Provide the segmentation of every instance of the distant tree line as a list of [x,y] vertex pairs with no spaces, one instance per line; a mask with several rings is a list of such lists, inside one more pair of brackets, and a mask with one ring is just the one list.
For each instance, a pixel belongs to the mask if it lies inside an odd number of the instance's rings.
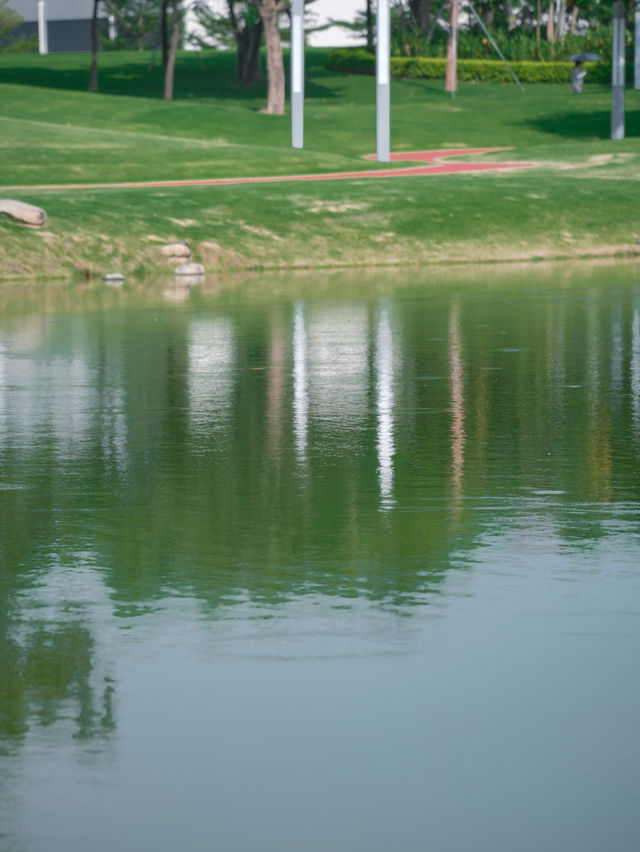
[[[101,47],[112,49],[156,49],[161,51],[164,75],[164,98],[173,99],[176,53],[184,38],[184,18],[187,8],[193,11],[199,24],[198,33],[189,35],[195,45],[237,50],[236,75],[243,85],[250,86],[264,78],[260,49],[266,46],[267,103],[264,112],[283,115],[285,103],[285,79],[280,28],[289,29],[290,0],[228,0],[220,11],[214,10],[203,0],[93,0],[92,33],[92,56],[89,84],[89,91],[98,90],[98,53]],[[482,19],[503,51],[513,59],[554,59],[558,47],[575,39],[584,39],[586,50],[609,51],[612,0],[520,0],[517,4],[508,0],[474,0],[473,6],[466,0],[460,0],[460,56],[480,59],[493,53],[477,18]],[[391,0],[392,54],[406,56],[441,56],[445,50],[449,29],[449,11],[451,0]],[[361,0],[362,8],[353,21],[332,21],[326,26],[338,25],[349,29],[373,51],[375,43],[375,0]],[[0,0],[0,45],[22,20],[8,6],[8,0]],[[118,38],[108,40],[100,26],[99,15],[103,9],[116,21]],[[633,20],[633,10],[640,0],[627,0],[629,23]]]
[[[567,36],[583,36],[602,29],[604,38],[612,21],[612,0],[519,0],[518,4],[507,0],[474,0],[472,5],[464,0],[460,0],[459,28],[463,51],[466,43],[478,42],[466,54],[480,58],[491,51],[473,8],[502,48],[509,41],[519,43],[519,59],[553,58],[554,52],[552,46],[564,41]],[[448,38],[450,0],[391,0],[392,51],[395,55],[416,56],[440,56]],[[335,22],[349,29],[373,51],[375,41],[375,0],[367,0],[354,21]],[[627,0],[629,26],[637,0]]]
[[[225,12],[217,12],[211,9],[205,0],[196,0],[190,7],[195,13],[201,34],[191,35],[191,41],[199,46],[235,48],[237,52],[236,74],[247,87],[263,79],[264,75],[260,62],[260,47],[266,45],[268,93],[265,113],[283,114],[285,102],[285,78],[280,29],[290,11],[290,0],[244,0],[240,3],[227,0]],[[172,99],[177,49],[184,39],[184,18],[187,7],[179,0],[94,0],[92,31],[93,51],[89,84],[89,91],[98,91],[98,53],[101,46],[113,49],[134,49],[159,48],[162,54],[162,63],[165,70],[164,99]],[[101,4],[117,22],[118,36],[114,41],[101,38],[98,23],[98,11]]]

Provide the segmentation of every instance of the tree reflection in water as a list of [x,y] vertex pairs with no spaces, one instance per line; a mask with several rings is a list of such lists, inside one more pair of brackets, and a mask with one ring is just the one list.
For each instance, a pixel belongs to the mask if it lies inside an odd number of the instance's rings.
[[7,317],[0,327],[0,450],[2,507],[0,605],[0,733],[15,742],[33,725],[70,724],[76,737],[106,736],[114,726],[115,674],[107,635],[174,594],[198,600],[211,616],[239,599],[275,606],[309,593],[411,612],[416,601],[425,606],[442,588],[449,569],[469,562],[475,547],[509,529],[524,528],[533,511],[568,542],[586,547],[605,534],[621,503],[639,499],[640,403],[640,297],[635,286],[526,288],[517,286],[448,284],[438,289],[378,285],[355,293],[305,293],[266,300],[202,296],[144,310],[120,308]]

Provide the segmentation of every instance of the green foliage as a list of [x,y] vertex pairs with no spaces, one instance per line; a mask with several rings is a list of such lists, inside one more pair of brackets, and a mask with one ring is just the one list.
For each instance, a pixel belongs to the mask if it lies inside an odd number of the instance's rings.
[[[587,51],[597,53],[605,60],[611,58],[612,42],[611,25],[594,28],[581,35],[568,35],[560,41],[554,42],[543,40],[537,41],[534,33],[523,30],[494,30],[491,34],[497,45],[508,60],[521,61],[542,60],[547,61],[562,61],[573,54]],[[496,57],[495,50],[484,34],[479,29],[461,30],[459,35],[458,54],[460,58],[479,59]],[[446,36],[434,42],[426,55],[446,56]],[[628,44],[631,45],[631,37],[628,33]]]
[[412,56],[428,55],[430,45],[434,38],[441,37],[446,31],[443,27],[443,22],[449,18],[449,5],[448,0],[399,0],[391,7],[391,50],[393,55]]
[[[514,72],[523,83],[567,83],[573,66],[564,62],[525,62],[511,62]],[[458,59],[458,80],[464,81],[490,83],[511,82],[512,79],[505,64],[499,60]],[[446,72],[446,58],[413,58],[393,57],[391,61],[391,69],[393,77],[406,77],[428,79],[444,79]]]
[[105,0],[105,5],[109,12],[115,16],[120,34],[119,43],[127,47],[135,46],[139,50],[159,44],[161,20],[161,8],[158,0]]
[[[523,83],[567,83],[573,66],[567,60],[554,62],[532,61],[514,61],[510,63],[515,73]],[[446,59],[442,57],[402,57],[392,56],[391,61],[391,74],[396,78],[429,79],[444,79],[446,72]],[[459,80],[484,83],[511,82],[512,78],[503,62],[496,59],[468,59],[460,58],[457,63]],[[361,48],[339,48],[331,51],[328,56],[327,68],[339,72],[374,75],[375,71],[375,56]],[[588,73],[587,82],[609,83],[611,76],[611,63],[604,61],[595,63],[586,63],[585,67]],[[627,63],[628,80],[631,80],[633,70],[631,63]]]
[[[542,20],[537,19],[538,7],[537,0],[523,0],[516,6],[503,0],[476,0],[475,7],[503,54],[510,60],[528,61],[533,60],[560,61],[572,54],[586,51],[598,53],[605,59],[610,57],[612,41],[611,18],[611,3],[594,0],[567,0],[565,11],[565,28],[563,37],[558,38],[556,32],[548,41],[546,22],[548,10],[548,0],[541,3]],[[394,0],[391,11],[391,55],[442,57],[446,56],[449,33],[449,3],[441,0]],[[459,22],[458,56],[467,59],[495,59],[495,51],[478,22],[470,12],[462,11]],[[627,0],[629,13],[628,20],[632,21],[635,0]],[[632,44],[632,32],[630,27],[627,31],[627,45]],[[358,20],[357,27],[362,31],[362,21]],[[577,17],[572,16],[575,9]]]
[[327,58],[327,69],[341,72],[350,73],[371,74],[375,73],[375,55],[363,48],[335,48],[330,51]]
[[0,39],[3,39],[11,33],[24,19],[8,6],[8,0],[0,0]]
[[28,37],[12,38],[12,33],[23,21],[22,17],[8,6],[8,0],[0,0],[0,52],[28,53],[34,52],[37,47],[37,39],[34,37]]
[[38,50],[38,38],[33,34],[32,36],[23,36],[11,42],[1,49],[3,53],[36,53]]
[[232,23],[227,12],[218,12],[211,9],[206,2],[195,2],[192,9],[199,26],[204,32],[204,37],[193,33],[190,37],[190,42],[199,47],[215,47],[234,48],[236,44]]

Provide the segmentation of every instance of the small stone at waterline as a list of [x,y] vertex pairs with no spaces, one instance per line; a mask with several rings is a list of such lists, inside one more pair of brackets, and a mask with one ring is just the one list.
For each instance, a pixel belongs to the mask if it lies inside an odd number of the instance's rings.
[[123,274],[119,272],[115,272],[106,274],[102,277],[102,281],[108,284],[115,285],[119,285],[124,282],[125,278]]
[[175,277],[182,277],[201,276],[205,274],[205,269],[201,264],[193,263],[189,263],[183,264],[175,268]]
[[161,250],[164,255],[171,257],[178,257],[191,258],[191,250],[189,244],[183,241],[174,241],[161,247]]
[[34,205],[15,200],[7,199],[0,199],[0,213],[4,213],[25,224],[35,226],[42,226],[46,219],[46,214],[44,210]]

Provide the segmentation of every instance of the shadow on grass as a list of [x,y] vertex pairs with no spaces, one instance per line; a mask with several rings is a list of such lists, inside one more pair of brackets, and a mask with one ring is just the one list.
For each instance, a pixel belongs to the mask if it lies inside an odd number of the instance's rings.
[[[527,126],[534,127],[543,132],[565,138],[586,139],[611,139],[611,112],[600,110],[599,111],[580,113],[561,113],[537,118],[526,122]],[[635,137],[640,137],[640,112],[636,109],[627,109],[625,120],[625,134],[626,138]]]
[[[263,107],[267,97],[266,79],[250,87],[244,86],[235,78],[236,52],[204,51],[200,52],[182,52],[177,59],[174,86],[174,100],[203,99],[232,100],[255,103],[256,110]],[[129,52],[102,52],[99,57],[99,94],[163,99],[164,74],[159,53],[133,54]],[[0,68],[0,83],[30,86],[68,91],[87,91],[91,56],[87,53],[49,55],[44,61],[38,56]],[[334,85],[330,87],[306,78],[305,98],[333,99],[340,96]],[[323,68],[324,60],[320,57],[313,57],[307,65],[316,70]],[[289,80],[289,55],[285,53],[285,74]]]

